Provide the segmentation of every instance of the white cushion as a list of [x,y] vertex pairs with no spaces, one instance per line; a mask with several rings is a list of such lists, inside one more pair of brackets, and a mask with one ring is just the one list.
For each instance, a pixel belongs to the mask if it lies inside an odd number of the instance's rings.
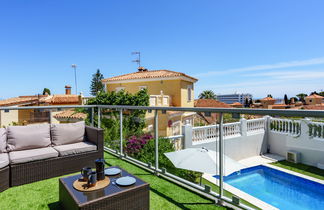
[[42,148],[47,147],[51,145],[50,134],[50,128],[49,124],[36,124],[38,125],[22,126],[9,126],[7,129],[7,150],[10,151],[16,151],[30,149]]
[[4,128],[0,128],[0,153],[8,152],[7,151],[6,149],[7,145],[7,138],[6,129]]
[[1,168],[5,167],[9,165],[9,160],[8,153],[0,153],[0,168]]
[[52,144],[55,146],[76,143],[81,142],[84,140],[85,128],[85,123],[86,122],[83,121],[75,123],[57,124],[52,124],[51,126],[51,130]]
[[9,152],[9,156],[10,162],[11,164],[15,164],[29,162],[46,159],[57,157],[58,157],[58,152],[54,149],[51,147],[45,147],[47,148],[32,149],[28,150],[18,151]]
[[77,143],[71,144],[57,146],[53,146],[55,147],[53,148],[59,152],[59,156],[64,156],[78,154],[80,153],[92,151],[96,151],[97,150],[97,146],[89,142],[81,142]]

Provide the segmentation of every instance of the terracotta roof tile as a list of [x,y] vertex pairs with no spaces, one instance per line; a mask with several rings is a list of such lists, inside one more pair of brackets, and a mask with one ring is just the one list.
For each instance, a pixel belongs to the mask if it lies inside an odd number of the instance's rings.
[[104,82],[117,81],[139,79],[158,78],[169,78],[182,76],[186,77],[195,81],[197,81],[197,79],[180,72],[178,72],[167,70],[150,70],[146,71],[140,71],[132,73],[122,75],[109,78],[101,80]]
[[304,105],[304,109],[309,110],[324,110],[324,105]]
[[236,103],[232,103],[231,105],[235,105],[239,106],[240,105],[241,107],[242,104],[238,102],[234,102]]
[[80,100],[79,102],[79,96],[77,95],[55,95],[51,97],[50,97],[45,100],[45,102],[52,104],[79,104]]
[[22,104],[31,103],[36,103],[38,102],[38,98],[36,97],[16,97],[7,99],[4,100],[0,100],[0,106],[10,106]]
[[261,101],[274,101],[277,100],[270,97],[266,97],[260,100]]
[[310,99],[315,98],[319,98],[323,99],[324,97],[316,94],[313,94],[304,98],[312,98]]
[[84,113],[80,113],[76,112],[73,110],[65,110],[67,111],[63,111],[53,116],[56,118],[65,118],[80,119],[86,119],[87,115]]
[[211,99],[197,99],[199,100],[195,100],[194,105],[196,107],[204,107],[221,108],[232,108],[231,106],[225,103],[221,102],[217,100]]

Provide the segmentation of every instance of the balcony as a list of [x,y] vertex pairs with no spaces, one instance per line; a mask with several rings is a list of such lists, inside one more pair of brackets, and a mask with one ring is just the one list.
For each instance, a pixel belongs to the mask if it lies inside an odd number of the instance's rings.
[[[216,206],[214,200],[204,198],[194,192],[185,189],[162,178],[160,178],[149,172],[120,159],[108,153],[105,153],[105,160],[108,166],[115,166],[117,165],[123,168],[129,172],[137,176],[150,184],[150,209],[225,209],[224,207]],[[58,198],[58,177],[50,179],[12,188],[0,193],[0,209],[60,209]]]
[[[253,163],[271,168],[290,174],[295,173],[307,181],[313,181],[324,186],[324,171],[316,166],[324,157],[324,125],[321,121],[324,116],[324,111],[284,110],[233,109],[197,108],[163,107],[139,107],[125,106],[88,105],[84,106],[60,106],[46,107],[48,109],[58,109],[62,110],[76,108],[81,109],[87,113],[87,123],[105,129],[105,159],[108,166],[119,166],[150,184],[150,209],[217,209],[234,206],[245,209],[263,208],[267,207],[274,208],[269,201],[264,201],[251,193],[247,193],[243,190],[228,184],[227,176],[211,174],[204,174],[201,183],[197,180],[189,179],[176,172],[174,168],[165,168],[165,158],[159,144],[165,142],[173,142],[178,149],[206,147],[219,153],[218,158],[227,156],[241,163]],[[58,177],[8,189],[0,194],[0,209],[38,208],[43,209],[59,209],[58,194]],[[152,143],[159,146],[151,148],[152,155],[148,159],[142,158],[129,152],[125,146],[130,137],[126,136],[124,132],[130,132],[124,127],[132,117],[135,123],[141,123],[141,120],[131,114],[139,110],[144,110],[144,115],[148,113],[154,116],[154,125]],[[174,136],[159,136],[159,130],[155,123],[163,125],[163,116],[175,111],[180,112],[217,113],[221,116],[217,125],[197,126],[193,123],[182,125],[180,135]],[[284,159],[287,152],[292,150],[302,155],[296,163],[269,160],[274,157],[280,157]],[[246,119],[242,117],[233,123],[223,123],[225,113],[234,114],[232,118],[238,118],[239,114],[263,116],[256,119]],[[105,127],[108,121],[117,121],[119,128]],[[109,139],[109,128],[117,132],[117,138]],[[28,109],[28,107],[18,108],[11,108],[5,107],[0,109]],[[227,167],[218,159],[218,167]],[[30,109],[40,109],[44,107],[30,107]],[[250,165],[248,170],[252,169],[256,165]],[[285,116],[294,116],[299,118],[289,118]],[[216,201],[223,206],[215,205]],[[289,183],[284,183],[285,186],[289,187]]]

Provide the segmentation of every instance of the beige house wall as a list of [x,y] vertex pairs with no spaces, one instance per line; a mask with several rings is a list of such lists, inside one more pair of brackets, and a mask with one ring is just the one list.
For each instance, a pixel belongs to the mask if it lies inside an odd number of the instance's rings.
[[323,103],[323,99],[321,98],[305,98],[305,101],[307,105],[315,105]]
[[[194,87],[193,83],[188,81],[184,81],[179,79],[180,80],[166,80],[138,82],[123,82],[111,84],[107,84],[106,89],[109,91],[116,91],[117,88],[125,88],[125,92],[126,91],[133,94],[139,91],[141,87],[146,87],[149,95],[160,95],[163,90],[163,95],[167,95],[171,97],[171,106],[182,107],[194,107],[194,91],[193,87]],[[191,95],[191,101],[188,100],[188,86],[192,86]]]
[[[143,87],[147,88],[149,95],[161,95],[162,91],[164,95],[170,96],[171,102],[170,106],[181,107],[194,107],[194,84],[195,83],[179,79],[173,80],[166,80],[162,79],[164,80],[146,81],[134,82],[122,81],[118,83],[113,82],[112,84],[106,84],[106,91],[115,91],[121,88],[130,93],[133,94],[139,91]],[[171,115],[167,113],[163,114],[159,110],[159,127],[159,136],[170,136],[178,132],[178,128],[181,135],[181,130],[184,112],[177,115]],[[151,114],[147,112],[145,117],[146,121],[146,132],[154,131],[154,110]],[[170,120],[176,125],[170,128],[168,124]],[[188,87],[191,88],[191,98],[188,97]]]
[[12,125],[13,122],[18,122],[18,110],[9,110],[9,112],[5,112],[4,110],[0,110],[0,127],[2,127]]

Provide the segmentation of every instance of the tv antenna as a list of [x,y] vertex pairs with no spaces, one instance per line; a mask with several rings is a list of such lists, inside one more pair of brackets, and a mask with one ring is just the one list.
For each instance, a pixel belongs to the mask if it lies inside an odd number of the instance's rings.
[[141,58],[140,54],[141,54],[138,50],[137,52],[133,52],[130,54],[134,55],[138,55],[138,58],[134,60],[132,60],[132,62],[136,62],[138,65],[138,67],[142,66],[140,65],[141,63]]

